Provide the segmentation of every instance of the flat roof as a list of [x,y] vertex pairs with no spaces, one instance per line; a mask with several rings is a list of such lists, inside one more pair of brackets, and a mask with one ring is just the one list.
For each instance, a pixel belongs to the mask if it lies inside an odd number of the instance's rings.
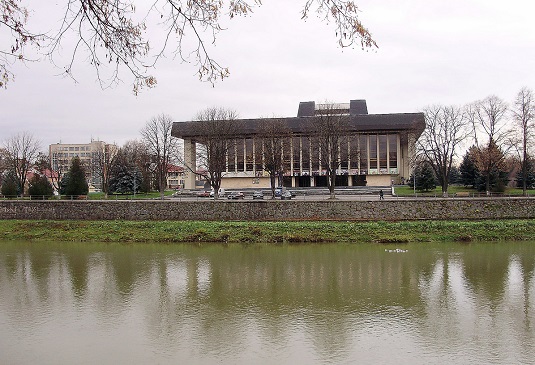
[[[418,138],[425,129],[425,118],[423,113],[395,113],[393,114],[370,114],[344,115],[340,117],[347,120],[349,127],[351,133],[363,133],[403,131],[415,133]],[[276,120],[286,124],[287,129],[296,135],[309,135],[314,133],[312,120],[316,117],[310,116],[304,117],[272,118],[242,119],[238,119],[240,127],[236,132],[236,136],[250,136],[258,134],[261,130],[261,126],[270,120]],[[173,122],[172,135],[178,138],[194,139],[200,136],[198,131],[195,127],[195,121],[189,121],[185,122]]]

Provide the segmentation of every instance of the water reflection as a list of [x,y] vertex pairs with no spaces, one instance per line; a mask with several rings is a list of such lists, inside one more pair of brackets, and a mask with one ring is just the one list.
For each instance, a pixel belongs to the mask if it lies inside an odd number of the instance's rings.
[[352,363],[356,361],[380,363],[529,363],[535,357],[533,320],[535,252],[534,243],[409,245],[406,253],[392,253],[377,245],[269,246],[194,246],[31,243],[4,243],[0,245],[0,335],[0,363],[123,363],[227,363],[231,364],[262,363]]

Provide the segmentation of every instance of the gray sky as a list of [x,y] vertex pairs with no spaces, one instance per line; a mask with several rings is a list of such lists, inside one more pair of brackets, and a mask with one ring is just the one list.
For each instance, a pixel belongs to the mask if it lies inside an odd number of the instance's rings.
[[[532,18],[535,13],[535,2],[528,0],[511,0],[507,2],[490,0],[452,0],[448,1],[410,0],[356,0],[361,12],[361,19],[379,45],[379,50],[366,52],[359,49],[342,49],[337,46],[333,28],[312,16],[305,22],[300,19],[300,11],[305,0],[264,0],[251,16],[226,22],[229,29],[219,34],[212,54],[221,64],[230,67],[230,78],[213,86],[197,81],[195,66],[169,58],[158,64],[153,73],[158,78],[158,87],[133,96],[130,75],[122,68],[123,84],[111,89],[101,90],[93,69],[80,58],[75,70],[77,82],[57,76],[59,70],[45,61],[15,66],[16,80],[0,91],[0,140],[22,131],[29,131],[41,140],[44,152],[51,143],[88,143],[92,138],[122,144],[127,140],[139,138],[139,132],[147,120],[161,113],[169,114],[176,121],[191,120],[198,111],[213,105],[235,109],[242,118],[266,116],[296,116],[299,101],[321,101],[347,102],[351,99],[367,99],[369,113],[415,112],[430,104],[462,105],[494,94],[510,102],[523,85],[535,89],[535,23]],[[26,0],[35,4],[36,11],[31,15],[36,23],[43,22],[49,30],[58,26],[54,19],[59,19],[64,1]],[[46,22],[39,18],[47,15]]]

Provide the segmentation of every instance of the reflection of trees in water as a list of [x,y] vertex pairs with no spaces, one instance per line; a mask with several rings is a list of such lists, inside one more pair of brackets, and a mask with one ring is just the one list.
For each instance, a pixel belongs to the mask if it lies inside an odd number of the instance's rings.
[[[482,356],[482,362],[487,353],[493,353],[497,362],[506,363],[524,361],[523,356],[532,353],[532,344],[534,335],[528,320],[533,314],[533,299],[529,298],[530,286],[533,291],[534,249],[524,243],[522,252],[513,244],[472,244],[468,246],[458,246],[454,251],[444,252],[438,257],[431,275],[422,275],[420,279],[422,301],[425,305],[425,314],[419,318],[422,338],[446,354],[451,354],[451,348],[463,349],[459,353],[473,352],[474,356]],[[522,262],[518,260],[517,253],[523,258]],[[518,340],[511,341],[512,337]]]
[[[70,300],[83,301],[99,310],[101,320],[116,316],[115,325],[130,311],[141,317],[142,328],[157,348],[191,348],[190,352],[209,357],[234,348],[237,354],[241,348],[260,346],[283,348],[302,334],[313,346],[320,359],[343,358],[358,337],[369,327],[360,325],[376,315],[382,321],[387,315],[402,325],[411,320],[418,334],[444,351],[474,340],[477,332],[510,331],[519,344],[535,343],[532,319],[535,261],[534,248],[522,244],[522,250],[511,244],[448,246],[432,249],[427,246],[409,246],[409,253],[386,253],[383,246],[363,245],[281,246],[224,247],[217,245],[198,248],[189,246],[72,244],[26,245],[19,246],[4,244],[0,249],[0,289],[9,307],[19,306],[21,316],[57,301],[69,306]],[[534,349],[519,347],[518,352],[530,354]],[[506,313],[505,319],[495,319],[499,310]],[[479,344],[485,349],[490,344]]]

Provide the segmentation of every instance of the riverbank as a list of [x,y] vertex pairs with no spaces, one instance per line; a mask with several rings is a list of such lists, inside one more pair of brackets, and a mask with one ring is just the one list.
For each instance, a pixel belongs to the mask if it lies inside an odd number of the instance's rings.
[[392,222],[379,221],[371,222],[327,222],[323,221],[279,222],[227,222],[205,221],[82,221],[76,220],[62,221],[40,220],[0,220],[0,240],[46,241],[107,242],[129,243],[135,242],[186,243],[222,242],[227,243],[272,243],[281,244],[338,242],[343,243],[392,243],[457,241],[461,242],[482,241],[516,241],[535,240],[535,221],[530,219],[509,220],[457,221],[414,221]]

